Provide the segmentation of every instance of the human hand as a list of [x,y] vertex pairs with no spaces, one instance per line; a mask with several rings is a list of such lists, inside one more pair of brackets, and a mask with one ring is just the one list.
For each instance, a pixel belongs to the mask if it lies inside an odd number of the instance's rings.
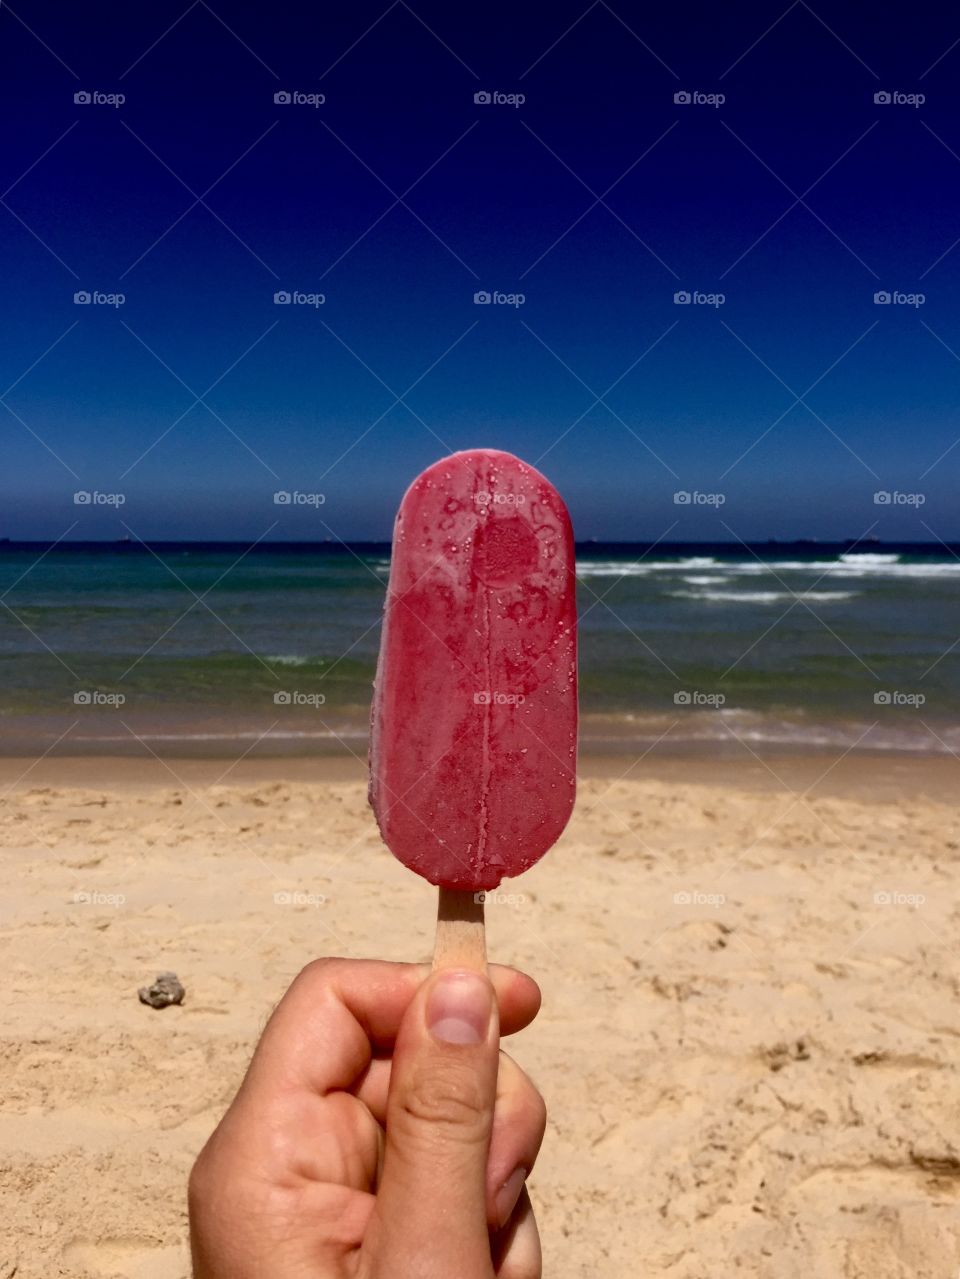
[[332,959],[313,962],[295,979],[265,1029],[239,1092],[195,1164],[190,1181],[191,1239],[195,1279],[524,1279],[541,1279],[540,1240],[524,1181],[537,1156],[545,1125],[545,1104],[528,1078],[499,1047],[499,1037],[529,1025],[539,1009],[540,993],[533,980],[512,969],[492,966],[489,980],[472,972],[430,972],[426,966]]

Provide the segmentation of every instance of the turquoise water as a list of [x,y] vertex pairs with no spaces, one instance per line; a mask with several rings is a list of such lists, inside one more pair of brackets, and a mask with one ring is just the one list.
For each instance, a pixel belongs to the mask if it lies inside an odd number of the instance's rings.
[[[0,751],[18,753],[56,746],[57,751],[212,753],[349,749],[362,754],[389,557],[387,546],[237,547],[109,544],[51,549],[0,544]],[[940,752],[960,747],[960,559],[945,547],[763,546],[592,546],[578,548],[583,736],[585,749],[633,749],[660,738],[676,749],[721,748],[741,740],[756,749],[848,747]]]

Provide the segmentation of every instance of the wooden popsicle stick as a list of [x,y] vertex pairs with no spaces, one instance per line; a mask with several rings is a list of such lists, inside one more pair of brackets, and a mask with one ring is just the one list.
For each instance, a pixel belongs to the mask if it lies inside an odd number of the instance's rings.
[[432,969],[465,968],[483,973],[487,972],[483,894],[439,887],[437,927]]

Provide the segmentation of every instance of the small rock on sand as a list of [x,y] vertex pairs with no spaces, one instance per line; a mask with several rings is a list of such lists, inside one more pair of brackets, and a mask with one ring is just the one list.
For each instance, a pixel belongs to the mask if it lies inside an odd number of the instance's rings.
[[150,986],[140,988],[138,994],[140,1001],[156,1009],[161,1009],[173,1004],[181,1004],[185,995],[185,990],[174,972],[165,972],[158,975],[155,980]]

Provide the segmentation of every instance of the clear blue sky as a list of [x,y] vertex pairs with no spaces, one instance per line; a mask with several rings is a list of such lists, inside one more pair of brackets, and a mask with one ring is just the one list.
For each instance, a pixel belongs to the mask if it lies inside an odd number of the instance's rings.
[[[959,538],[960,412],[960,115],[955,87],[960,55],[955,17],[935,6],[818,5],[556,6],[525,13],[519,5],[363,4],[310,11],[303,4],[75,7],[23,0],[0,11],[5,117],[17,120],[3,155],[0,255],[4,292],[0,427],[0,537],[74,537],[231,538],[385,538],[406,482],[449,448],[501,446],[538,463],[568,498],[580,538],[728,537],[838,537]],[[323,507],[274,505],[279,489],[325,494]],[[124,506],[74,505],[75,490],[123,493]],[[723,507],[674,504],[676,490],[724,494]],[[924,494],[924,505],[876,506],[879,489]],[[323,306],[274,304],[279,290],[325,294]],[[478,290],[526,295],[522,306],[474,304]],[[674,304],[678,290],[725,295],[723,306]],[[73,303],[82,290],[125,294],[123,306]],[[874,304],[879,290],[926,296],[923,306]],[[278,91],[326,95],[323,106],[273,102]],[[926,95],[923,105],[874,103],[879,91]],[[526,95],[523,105],[473,102],[478,91]],[[673,102],[678,91],[726,95],[723,105]],[[82,91],[126,95],[123,105],[73,102]]]

